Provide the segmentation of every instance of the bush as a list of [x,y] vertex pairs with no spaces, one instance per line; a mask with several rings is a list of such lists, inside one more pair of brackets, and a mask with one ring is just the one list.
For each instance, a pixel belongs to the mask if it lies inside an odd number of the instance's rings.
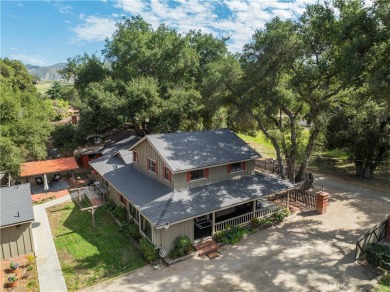
[[126,219],[126,208],[122,206],[116,206],[113,212],[113,215],[120,221],[125,221]]
[[190,253],[192,249],[192,243],[190,239],[186,236],[180,236],[175,239],[175,246],[173,250],[171,251],[170,256],[172,259],[186,255]]
[[126,226],[125,231],[126,233],[130,235],[133,239],[138,240],[142,237],[139,231],[139,227],[134,223],[131,223],[131,222]]
[[382,268],[386,270],[390,271],[390,246],[385,245],[377,243],[370,243],[365,250],[367,261],[370,266],[374,268]]
[[158,254],[156,248],[155,250],[155,245],[150,242],[147,238],[142,237],[139,241],[140,250],[146,259],[148,261],[151,263],[155,261],[158,257]]
[[254,219],[253,217],[250,223],[250,226],[252,230],[254,230],[262,226],[261,225],[260,219],[255,217]]
[[234,226],[228,225],[228,229],[218,232],[214,235],[215,240],[218,242],[222,242],[228,244],[234,244],[240,241],[247,232],[248,231],[244,228],[240,226]]
[[111,212],[115,209],[116,205],[114,201],[112,200],[110,200],[104,205],[104,209],[109,212]]

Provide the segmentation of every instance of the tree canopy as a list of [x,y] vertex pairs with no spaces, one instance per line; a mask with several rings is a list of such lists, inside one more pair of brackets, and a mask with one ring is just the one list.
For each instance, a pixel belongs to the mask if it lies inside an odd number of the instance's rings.
[[0,59],[1,72],[0,79],[1,98],[0,101],[1,123],[0,128],[0,146],[1,160],[0,167],[1,171],[9,173],[14,177],[18,175],[20,171],[20,164],[29,158],[41,159],[47,156],[45,143],[49,137],[51,128],[49,123],[50,111],[50,106],[41,99],[33,83],[33,79],[21,62],[7,59]]

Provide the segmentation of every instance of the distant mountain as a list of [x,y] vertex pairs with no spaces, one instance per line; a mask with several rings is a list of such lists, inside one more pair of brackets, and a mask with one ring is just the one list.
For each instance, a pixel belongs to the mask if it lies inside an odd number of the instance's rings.
[[30,74],[38,76],[42,82],[43,81],[59,80],[63,79],[62,76],[57,71],[63,69],[66,63],[60,63],[49,66],[39,66],[27,64],[25,66],[29,72]]

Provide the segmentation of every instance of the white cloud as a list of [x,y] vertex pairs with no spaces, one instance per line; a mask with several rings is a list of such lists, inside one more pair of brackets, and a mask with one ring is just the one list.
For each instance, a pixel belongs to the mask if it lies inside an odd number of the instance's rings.
[[14,51],[19,49],[15,47],[10,47],[9,49]]
[[68,20],[64,20],[65,23],[69,24],[71,22]]
[[20,61],[26,64],[39,65],[44,65],[45,63],[43,59],[42,59],[38,56],[30,56],[23,54],[11,54],[10,57],[11,59],[15,59]]
[[[245,43],[249,42],[254,32],[258,29],[264,28],[265,23],[276,17],[283,19],[293,19],[302,14],[306,5],[311,3],[315,3],[318,0],[293,0],[289,2],[274,0],[222,0],[218,1],[200,0],[116,0],[114,6],[122,10],[125,15],[130,16],[140,15],[156,29],[162,22],[182,33],[191,30],[200,30],[205,33],[212,33],[217,36],[222,37],[231,36],[228,44],[230,51],[235,52],[240,51]],[[117,18],[124,15],[116,12],[106,17],[88,16],[80,13],[79,17],[82,21],[82,24],[72,29],[76,34],[76,40],[97,41],[101,41],[108,37],[110,37],[115,30],[115,23]]]
[[140,15],[156,29],[160,23],[164,23],[180,32],[186,32],[191,29],[200,30],[206,33],[212,33],[218,36],[230,36],[229,47],[232,52],[241,50],[244,44],[250,41],[252,35],[256,29],[264,28],[265,23],[277,16],[283,20],[290,19],[302,14],[306,4],[314,3],[318,0],[294,0],[290,2],[284,2],[276,0],[223,0],[219,1],[195,0],[117,0],[115,7],[119,8],[131,15]]
[[22,7],[24,7],[24,4],[20,3],[18,3],[17,6]]
[[95,41],[103,41],[106,37],[110,37],[115,29],[115,20],[112,19],[93,16],[86,16],[82,14],[79,18],[83,20],[82,24],[72,29],[76,34],[76,40]]

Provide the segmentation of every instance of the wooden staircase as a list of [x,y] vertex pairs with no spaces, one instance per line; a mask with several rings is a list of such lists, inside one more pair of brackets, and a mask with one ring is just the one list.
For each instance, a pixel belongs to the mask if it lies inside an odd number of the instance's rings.
[[195,248],[198,254],[198,256],[202,256],[209,253],[216,251],[219,249],[219,245],[212,239],[207,239],[207,240],[199,242],[194,244],[194,248]]

